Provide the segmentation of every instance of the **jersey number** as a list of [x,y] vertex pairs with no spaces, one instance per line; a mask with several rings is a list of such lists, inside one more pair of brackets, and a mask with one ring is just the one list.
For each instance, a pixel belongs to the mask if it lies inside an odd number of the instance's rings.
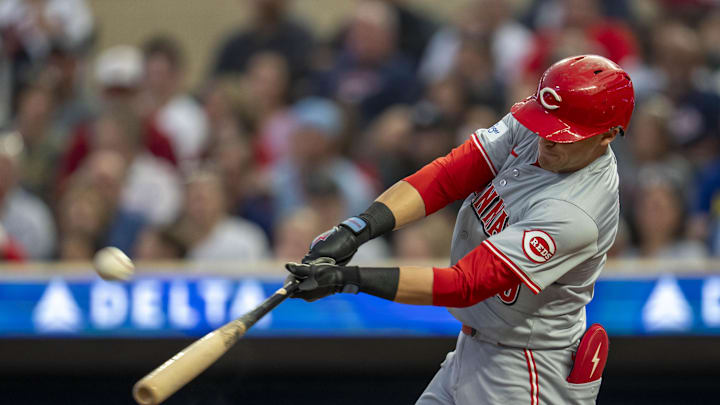
[[514,287],[504,291],[497,294],[498,297],[504,304],[511,305],[515,303],[519,294],[520,284],[519,284]]

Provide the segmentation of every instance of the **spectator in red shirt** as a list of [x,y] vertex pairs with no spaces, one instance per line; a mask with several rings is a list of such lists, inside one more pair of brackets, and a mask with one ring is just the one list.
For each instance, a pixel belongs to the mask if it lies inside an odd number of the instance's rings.
[[[149,152],[157,157],[161,158],[176,166],[177,160],[169,139],[160,129],[147,119],[144,105],[138,102],[144,73],[142,54],[137,48],[125,45],[119,45],[105,50],[97,57],[95,68],[95,78],[100,88],[100,105],[102,110],[109,110],[118,111],[124,114],[132,114],[142,121],[143,129],[142,143]],[[93,135],[92,120],[78,126],[59,164],[60,175],[60,182],[64,184],[67,179],[80,165],[90,151],[90,139]]]
[[[636,40],[631,30],[621,21],[608,18],[602,14],[599,0],[561,0],[556,3],[557,11],[552,15],[557,16],[557,21],[546,21],[547,25],[539,27],[534,42],[534,49],[530,54],[526,67],[526,71],[533,76],[532,81],[536,79],[545,68],[558,59],[568,56],[568,52],[573,53],[585,53],[590,52],[602,55],[623,66],[631,62],[637,57],[638,51]],[[587,49],[572,49],[568,41],[573,39]]]
[[150,128],[166,136],[172,146],[173,155],[178,158],[181,169],[188,172],[197,167],[207,140],[207,118],[204,110],[196,100],[184,90],[182,85],[185,71],[185,62],[183,50],[179,42],[170,36],[156,36],[144,43],[144,80],[140,96],[147,107],[146,116]]

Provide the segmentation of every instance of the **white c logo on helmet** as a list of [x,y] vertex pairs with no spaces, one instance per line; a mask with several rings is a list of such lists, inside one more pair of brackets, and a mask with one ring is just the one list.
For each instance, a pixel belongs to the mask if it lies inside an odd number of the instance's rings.
[[545,87],[540,90],[539,97],[540,102],[545,109],[551,110],[558,109],[560,105],[552,105],[547,103],[544,98],[545,93],[550,93],[557,102],[561,102],[562,99],[553,88]]

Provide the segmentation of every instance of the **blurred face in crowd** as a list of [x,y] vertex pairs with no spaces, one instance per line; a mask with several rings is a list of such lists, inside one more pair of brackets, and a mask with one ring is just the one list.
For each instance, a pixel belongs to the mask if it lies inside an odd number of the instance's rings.
[[443,116],[453,118],[459,118],[465,107],[464,93],[459,80],[447,79],[433,83],[429,90],[429,98],[438,109]]
[[430,245],[430,241],[425,237],[420,229],[408,227],[400,230],[396,236],[395,245],[396,255],[399,260],[419,260],[432,258],[431,255],[432,250]]
[[552,49],[548,54],[544,62],[548,66],[558,60],[580,54],[595,54],[602,55],[606,53],[604,49],[596,42],[591,40],[586,34],[584,28],[566,27],[562,31]]
[[283,260],[296,260],[302,257],[306,254],[311,243],[316,236],[325,230],[320,225],[320,217],[318,212],[309,208],[297,209],[289,218],[278,222],[275,233],[276,237],[275,246],[275,258]]
[[108,87],[103,87],[100,93],[102,97],[102,103],[104,107],[108,108],[123,107],[127,107],[131,106],[140,110],[140,108],[137,104],[139,91],[139,87],[129,87],[112,86]]
[[586,29],[586,28],[597,20],[601,15],[600,5],[598,0],[564,0],[563,9],[565,13],[565,24],[570,27]]
[[256,191],[255,185],[252,181],[254,177],[252,152],[247,140],[240,134],[237,125],[225,126],[225,127],[219,131],[217,141],[211,151],[210,159],[217,167],[224,181],[224,187],[226,191],[227,207],[233,207],[247,195],[252,194]]
[[235,118],[231,100],[223,82],[218,81],[213,83],[212,83],[204,90],[202,98],[204,110],[208,120],[210,128],[214,129],[226,122],[234,120]]
[[507,19],[509,12],[506,0],[477,0],[470,3],[465,7],[461,8],[457,17],[458,25],[465,34],[471,35],[485,34],[494,30],[497,25],[502,23]]
[[442,156],[454,146],[454,134],[448,126],[440,125],[425,128],[421,127],[417,127],[413,130],[412,141],[412,148],[411,153],[415,162],[422,165],[433,160],[438,156]]
[[145,62],[145,84],[147,89],[157,98],[166,98],[170,97],[177,91],[182,79],[182,73],[178,66],[174,66],[169,58],[161,53],[156,53],[148,56]]
[[456,57],[455,66],[456,71],[463,80],[470,83],[488,80],[492,79],[494,70],[492,59],[490,52],[490,45],[487,39],[474,39],[466,38],[462,43],[459,51]]
[[669,151],[669,137],[664,126],[661,121],[664,118],[659,118],[640,110],[633,118],[633,129],[632,134],[629,138],[634,156],[639,162],[649,162],[656,161],[663,158]]
[[615,138],[619,132],[619,129],[614,129],[613,131],[598,135],[573,143],[555,143],[539,136],[538,151],[538,163],[540,167],[551,172],[564,173],[576,171],[583,168],[605,153],[607,147]]
[[92,153],[88,158],[84,168],[95,190],[97,190],[108,204],[113,205],[119,200],[124,183],[125,175],[127,167],[127,163],[119,153],[107,150],[103,150]]
[[322,215],[319,219],[319,224],[322,231],[330,229],[338,223],[343,220],[343,217],[347,211],[347,205],[344,198],[340,195],[339,191],[333,194],[321,195],[308,195],[308,205],[313,211],[322,213]]
[[450,244],[449,242],[452,238],[452,221],[443,214],[427,217],[424,221],[414,223],[398,231],[394,241],[395,249],[399,258],[407,260],[430,259],[444,258],[450,255]]
[[280,55],[276,53],[262,53],[253,57],[250,62],[248,70],[251,89],[254,103],[261,103],[276,106],[284,104],[289,80],[289,76],[287,64],[284,58]]
[[0,154],[0,205],[8,193],[12,190],[15,185],[15,170],[14,163],[12,158],[4,154]]
[[653,54],[655,55],[657,64],[667,76],[671,95],[683,94],[693,87],[691,83],[693,73],[701,60],[700,40],[695,31],[679,23],[660,24],[658,29],[653,33]]
[[717,40],[720,38],[720,11],[716,9],[711,15],[703,20],[700,25],[700,32],[699,32],[705,53],[714,65],[720,64],[720,41]]
[[467,140],[469,134],[475,131],[479,128],[489,128],[497,122],[498,122],[500,118],[492,108],[482,105],[475,105],[469,107],[465,112],[463,122],[458,131],[455,143],[459,145]]
[[225,198],[223,188],[220,179],[217,175],[209,173],[202,173],[191,179],[186,188],[185,205],[186,214],[188,219],[201,230],[206,232],[210,231],[217,222],[225,216]]
[[179,251],[173,246],[167,243],[163,238],[159,230],[154,228],[146,228],[140,234],[134,248],[134,259],[150,261],[179,259],[181,255]]
[[101,196],[96,190],[89,188],[85,185],[78,184],[67,191],[61,200],[59,217],[60,221],[60,228],[64,234],[80,234],[89,237],[95,237],[102,229],[105,221],[107,205]]
[[92,258],[95,249],[92,240],[84,235],[77,233],[65,235],[60,239],[59,254],[61,260],[70,261],[83,261]]
[[677,236],[682,225],[682,216],[683,208],[677,192],[671,186],[661,183],[644,186],[638,194],[638,200],[635,208],[636,222],[641,241],[641,244],[648,241],[659,240],[669,243],[673,238]]
[[138,134],[128,133],[129,128],[122,125],[117,118],[107,115],[96,120],[94,128],[94,134],[92,140],[92,149],[95,151],[105,151],[118,153],[128,162],[132,161],[136,147],[137,139]]
[[49,91],[38,88],[30,88],[24,92],[21,98],[17,117],[19,130],[25,140],[31,142],[43,136],[52,112],[53,106],[52,97]]
[[396,106],[389,109],[380,116],[373,124],[367,132],[368,139],[372,139],[371,147],[374,153],[381,152],[391,154],[398,154],[403,153],[407,150],[412,134],[413,126],[411,118],[411,112],[407,107],[401,106]]
[[353,54],[361,63],[374,64],[382,62],[391,54],[395,47],[395,25],[394,16],[388,6],[378,2],[372,1],[360,3],[348,32],[348,45]]
[[623,256],[631,245],[631,240],[627,223],[621,215],[619,220],[617,233],[613,244],[609,250],[608,249],[607,256],[610,258],[618,258]]
[[47,70],[53,77],[53,85],[55,93],[62,98],[68,97],[73,95],[76,86],[79,80],[78,69],[81,63],[79,56],[69,52],[63,52],[57,51],[50,54],[48,61]]
[[319,130],[308,126],[298,128],[293,135],[291,144],[292,148],[291,152],[294,159],[295,163],[304,168],[311,168],[315,163],[320,163],[327,158],[331,151],[332,147],[332,141],[328,135]]
[[268,21],[269,20],[276,20],[280,18],[284,14],[286,6],[287,0],[253,0],[253,5],[258,17],[262,20]]
[[135,246],[134,253],[134,259],[139,260],[148,260],[146,261],[160,260],[164,259],[162,241],[157,231],[149,228],[142,231]]

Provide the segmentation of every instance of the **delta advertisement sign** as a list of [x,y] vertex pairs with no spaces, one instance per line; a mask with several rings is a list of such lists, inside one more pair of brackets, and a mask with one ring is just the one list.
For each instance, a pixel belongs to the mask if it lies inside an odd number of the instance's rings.
[[[250,277],[144,276],[127,283],[107,282],[97,278],[65,278],[58,276],[46,280],[0,279],[0,338],[61,336],[66,337],[111,337],[115,338],[200,336],[250,310],[281,286],[282,280]],[[668,275],[655,278],[631,279],[600,279],[596,284],[594,300],[587,306],[587,322],[603,324],[611,335],[687,334],[702,335],[720,334],[720,276],[680,278]],[[313,303],[296,300],[287,300],[264,318],[251,330],[250,336],[269,337],[352,336],[455,336],[461,325],[443,308],[413,306],[393,303],[365,295],[338,294]]]

